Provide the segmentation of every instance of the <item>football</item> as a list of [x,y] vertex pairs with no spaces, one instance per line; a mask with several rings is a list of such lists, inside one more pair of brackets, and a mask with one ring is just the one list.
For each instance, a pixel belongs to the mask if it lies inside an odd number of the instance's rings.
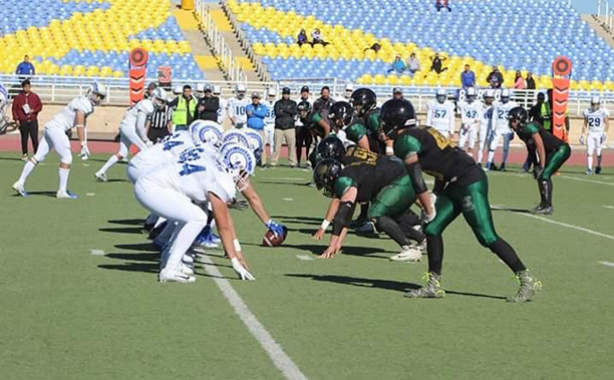
[[274,233],[268,229],[263,238],[262,244],[263,246],[272,247],[276,247],[282,245],[286,238],[288,233],[287,228],[284,227],[284,233],[283,235],[279,237],[275,237]]

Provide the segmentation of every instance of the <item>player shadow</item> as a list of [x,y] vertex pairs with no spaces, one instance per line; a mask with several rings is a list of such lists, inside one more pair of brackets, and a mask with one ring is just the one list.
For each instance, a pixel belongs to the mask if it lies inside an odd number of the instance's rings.
[[152,252],[156,252],[160,251],[156,248],[150,243],[141,243],[139,244],[119,244],[115,245],[115,248],[123,250],[142,251]]
[[104,232],[116,233],[131,234],[142,234],[142,228],[140,227],[123,227],[121,228],[100,228],[99,231]]
[[124,179],[117,179],[113,178],[111,179],[107,179],[106,183],[117,183],[128,182],[128,180]]
[[[13,157],[0,157],[0,161],[22,161],[22,159],[21,158]],[[25,162],[24,163],[25,165]]]
[[295,186],[305,187],[309,186],[310,182],[306,182],[298,183],[300,182],[280,181],[268,181],[262,180],[257,182],[260,184],[271,184],[276,185]]
[[[358,256],[367,258],[378,259],[388,259],[388,256],[373,255],[378,254],[394,253],[392,252],[384,251],[380,248],[359,246],[344,246],[342,250],[342,255]],[[282,247],[287,248],[292,248],[300,250],[309,251],[313,254],[318,256],[322,254],[328,245],[326,241],[324,241],[320,244],[309,244],[293,245],[284,243]]]
[[96,266],[99,268],[109,270],[115,270],[133,272],[137,272],[157,274],[159,270],[159,263],[150,263],[138,262],[134,263],[130,262],[131,263],[119,264],[103,264]]
[[[42,196],[56,198],[56,195],[57,193],[53,191],[28,191],[28,196],[33,196],[31,195],[38,196]],[[18,194],[14,194],[14,196],[20,197],[22,196]]]
[[491,211],[497,211],[510,212],[528,214],[532,214],[532,210],[528,209],[517,208],[509,207],[492,207],[491,205]]
[[[347,285],[365,288],[376,288],[401,292],[405,293],[410,290],[418,289],[422,286],[414,283],[412,283],[378,279],[372,279],[356,277],[329,275],[295,274],[284,274],[288,277],[308,279],[316,281],[337,283]],[[483,298],[501,300],[505,300],[505,297],[485,294],[464,292],[445,289],[446,295],[455,295],[462,296]]]
[[157,252],[146,253],[144,252],[139,253],[110,253],[105,255],[105,257],[121,260],[143,261],[144,262],[158,262],[161,255]]
[[293,223],[300,224],[318,226],[318,228],[321,224],[322,220],[321,218],[295,217],[291,216],[283,216],[279,215],[281,216],[272,216],[273,219],[279,220],[283,223]]
[[108,220],[107,222],[111,224],[130,225],[140,225],[140,226],[144,225],[145,221],[144,219],[121,219],[117,220]]

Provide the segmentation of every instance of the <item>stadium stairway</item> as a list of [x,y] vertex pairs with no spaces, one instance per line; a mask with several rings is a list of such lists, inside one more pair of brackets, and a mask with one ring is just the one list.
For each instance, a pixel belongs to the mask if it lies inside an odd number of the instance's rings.
[[581,16],[582,20],[586,21],[588,24],[597,34],[600,37],[610,46],[614,48],[614,35],[608,30],[604,27],[605,21],[603,17],[599,18],[599,16],[593,15],[585,14]]

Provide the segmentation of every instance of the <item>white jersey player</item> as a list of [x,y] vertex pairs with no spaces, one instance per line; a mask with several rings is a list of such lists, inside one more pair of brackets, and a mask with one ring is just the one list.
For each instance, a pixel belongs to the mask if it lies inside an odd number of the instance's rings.
[[493,89],[489,89],[485,91],[483,97],[484,103],[482,107],[482,118],[480,124],[480,128],[478,137],[479,141],[478,145],[477,162],[481,166],[483,158],[483,153],[489,141],[491,131],[492,123],[492,114],[495,103],[495,93]]
[[593,97],[591,101],[591,107],[584,111],[584,122],[580,142],[582,144],[586,143],[587,147],[587,163],[588,165],[586,174],[590,176],[593,172],[593,154],[597,154],[597,165],[595,169],[596,174],[601,174],[602,150],[607,138],[607,133],[609,129],[609,113],[607,109],[601,107],[601,101],[599,97]]
[[274,142],[275,120],[276,116],[274,110],[274,105],[276,101],[277,93],[275,88],[270,88],[267,90],[266,101],[262,103],[267,107],[267,114],[264,119],[264,127],[265,139],[264,143],[269,145],[271,152],[271,157],[274,149]]
[[501,90],[501,101],[493,107],[491,122],[491,136],[489,144],[489,149],[486,170],[490,170],[492,166],[496,150],[502,138],[503,140],[503,152],[500,170],[505,171],[506,162],[508,157],[510,143],[514,136],[513,132],[509,126],[509,122],[508,117],[509,111],[518,106],[515,102],[510,100],[511,95],[508,89]]
[[459,133],[459,147],[464,150],[467,144],[467,153],[473,157],[473,150],[478,136],[483,115],[483,107],[481,102],[477,101],[477,92],[474,87],[467,89],[466,100],[459,102],[459,111],[461,115],[461,127]]
[[95,173],[95,178],[102,183],[107,181],[106,172],[120,160],[128,156],[130,147],[134,144],[141,151],[147,147],[153,145],[147,136],[146,123],[155,110],[165,106],[167,100],[167,96],[165,91],[161,88],[157,88],[153,90],[149,99],[143,99],[128,109],[123,119],[120,124],[120,143],[119,150],[116,154],[112,155],[99,171]]
[[221,97],[221,87],[218,85],[214,85],[213,90],[213,95],[219,98],[219,108],[217,114],[218,114],[218,118],[217,120],[218,124],[222,125],[223,127],[223,124],[227,116],[228,106],[228,100]]
[[236,251],[234,242],[236,235],[227,205],[235,196],[235,185],[245,178],[245,173],[254,169],[256,160],[248,149],[237,144],[220,153],[219,159],[212,158],[203,147],[197,146],[182,153],[177,161],[159,168],[140,178],[135,185],[134,192],[139,203],[153,213],[161,216],[172,222],[177,223],[177,228],[173,235],[168,253],[162,260],[162,269],[159,275],[159,281],[194,282],[195,278],[184,270],[182,262],[183,258],[207,223],[207,215],[199,205],[210,204],[225,251],[230,258],[234,269],[242,279],[253,280],[253,276],[247,271],[245,262],[241,253]]
[[74,199],[79,198],[67,190],[67,186],[72,156],[70,144],[67,132],[76,127],[81,147],[80,157],[84,160],[88,160],[90,154],[87,144],[86,123],[87,119],[94,111],[95,106],[99,105],[106,95],[106,87],[100,83],[93,83],[88,90],[86,96],[80,96],[71,101],[64,109],[45,124],[42,140],[34,156],[25,164],[20,177],[11,187],[22,196],[27,196],[25,185],[26,180],[37,164],[46,158],[51,149],[55,149],[60,157],[59,172],[59,188],[56,194],[57,198],[64,199]]
[[441,133],[447,138],[450,138],[454,132],[455,126],[455,122],[454,107],[452,103],[447,100],[447,93],[445,89],[438,89],[436,93],[436,100],[429,103],[427,109],[426,126],[433,127]]
[[235,97],[228,99],[228,115],[231,121],[233,127],[238,128],[243,128],[247,122],[247,118],[246,109],[247,105],[251,103],[251,101],[245,97],[246,91],[246,86],[242,84],[238,84],[235,88]]

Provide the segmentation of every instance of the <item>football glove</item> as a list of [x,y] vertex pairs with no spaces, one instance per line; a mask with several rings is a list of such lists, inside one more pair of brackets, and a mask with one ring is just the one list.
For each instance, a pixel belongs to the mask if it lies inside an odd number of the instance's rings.
[[146,141],[145,142],[146,147],[150,147],[154,145],[154,143],[152,141],[148,140]]
[[83,145],[80,152],[79,157],[81,157],[82,160],[85,161],[89,159],[90,153],[89,149],[87,145]]
[[604,144],[607,139],[607,135],[604,133],[603,133],[600,140],[600,144]]
[[234,209],[241,211],[242,211],[248,208],[249,205],[247,201],[245,200],[237,200],[235,199],[229,206],[229,208]]
[[534,179],[536,179],[537,180],[541,175],[544,169],[540,166],[536,165],[534,165],[533,174]]
[[240,278],[242,280],[252,281],[256,278],[243,266],[236,256],[235,258],[231,259],[231,261],[233,269],[237,274]]
[[585,143],[585,136],[583,135],[581,135],[579,139],[579,141],[580,145],[584,145]]
[[267,222],[265,224],[266,227],[274,234],[276,238],[282,237],[284,234],[284,227],[283,225],[276,222],[271,219]]

